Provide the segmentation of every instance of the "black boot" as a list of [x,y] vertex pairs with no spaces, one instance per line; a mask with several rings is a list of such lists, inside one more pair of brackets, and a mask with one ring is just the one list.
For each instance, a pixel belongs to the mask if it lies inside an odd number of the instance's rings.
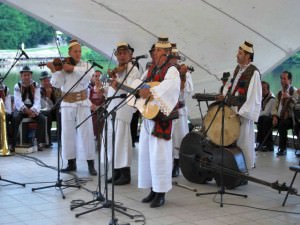
[[130,167],[125,167],[120,169],[121,173],[120,177],[118,178],[120,179],[115,180],[115,185],[123,185],[130,184],[131,180],[131,176]]
[[151,187],[151,190],[147,197],[146,197],[142,199],[142,203],[149,203],[155,198],[156,194],[152,189]]
[[153,200],[150,205],[151,208],[155,208],[163,206],[165,202],[165,193],[156,193],[156,194]]
[[[121,174],[121,173],[120,169],[114,169],[113,171],[114,179],[115,181],[120,178]],[[109,183],[112,183],[112,178],[110,178],[106,181]]]
[[173,177],[178,177],[179,175],[179,159],[174,159],[173,165],[172,176]]
[[66,168],[62,169],[61,168],[61,172],[67,172],[76,171],[77,167],[76,166],[76,159],[70,159],[69,161],[68,159],[68,164]]
[[97,175],[97,172],[94,167],[94,160],[87,160],[88,166],[88,168],[90,175],[95,176]]

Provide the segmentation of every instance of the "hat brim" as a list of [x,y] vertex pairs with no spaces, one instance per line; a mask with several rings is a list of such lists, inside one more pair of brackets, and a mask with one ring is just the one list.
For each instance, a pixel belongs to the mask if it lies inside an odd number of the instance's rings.
[[20,73],[29,72],[32,74],[34,72],[30,70],[21,70]]
[[159,43],[159,42],[155,44],[156,49],[157,48],[161,48],[165,49],[172,48],[171,43]]
[[243,45],[242,43],[239,47],[243,50],[249,53],[253,54],[254,52],[253,53],[253,48],[248,46],[243,43]]

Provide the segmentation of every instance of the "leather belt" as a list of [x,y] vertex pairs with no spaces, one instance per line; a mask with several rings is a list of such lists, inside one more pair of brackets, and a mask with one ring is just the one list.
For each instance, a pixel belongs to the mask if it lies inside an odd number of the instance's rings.
[[[83,91],[76,92],[72,92],[67,94],[63,99],[64,102],[73,103],[78,101],[82,101],[86,99],[87,99],[87,91],[85,90],[81,90]],[[66,93],[62,93],[63,95]]]

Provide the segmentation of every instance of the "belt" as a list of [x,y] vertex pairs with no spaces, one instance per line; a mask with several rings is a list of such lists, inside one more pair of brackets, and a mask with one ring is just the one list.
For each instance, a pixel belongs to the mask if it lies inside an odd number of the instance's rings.
[[[81,101],[87,99],[87,91],[85,90],[81,90],[83,91],[76,92],[72,92],[67,94],[63,99],[64,102],[73,103],[79,101]],[[63,95],[66,93],[62,93]]]

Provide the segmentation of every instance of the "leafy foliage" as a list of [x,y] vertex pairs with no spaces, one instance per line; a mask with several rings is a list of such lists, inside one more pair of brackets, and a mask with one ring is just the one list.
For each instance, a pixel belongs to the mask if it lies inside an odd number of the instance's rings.
[[53,33],[52,28],[24,14],[15,9],[12,8],[0,2],[0,49],[15,49],[21,46],[22,41],[27,48],[35,47],[40,44],[46,44],[53,40]]

